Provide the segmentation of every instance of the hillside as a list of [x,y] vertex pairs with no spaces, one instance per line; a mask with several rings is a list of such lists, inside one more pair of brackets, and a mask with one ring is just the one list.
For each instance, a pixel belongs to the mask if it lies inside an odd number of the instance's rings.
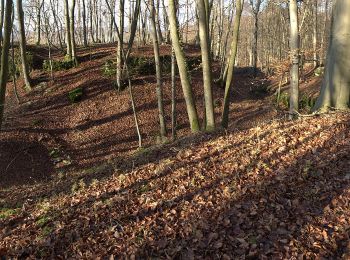
[[[275,80],[262,75],[255,79],[246,74],[237,72],[235,76],[234,98],[228,131],[190,135],[186,121],[185,107],[179,83],[177,88],[178,110],[178,140],[173,143],[157,144],[158,126],[154,76],[139,76],[132,79],[145,147],[137,150],[137,140],[127,91],[117,92],[113,86],[113,79],[103,76],[102,69],[106,61],[112,58],[115,47],[101,44],[92,50],[80,49],[79,56],[83,57],[78,68],[54,73],[54,81],[49,81],[49,74],[36,69],[33,74],[40,81],[33,92],[25,93],[19,87],[21,104],[16,104],[12,87],[8,88],[5,126],[0,135],[0,170],[0,255],[23,258],[141,258],[211,259],[282,258],[325,258],[330,259],[350,257],[349,235],[350,231],[350,114],[345,112],[302,118],[289,122],[283,110],[276,110],[273,93],[264,92],[265,87],[274,84]],[[193,71],[192,77],[198,107],[203,114],[201,72]],[[302,85],[303,91],[310,93],[317,91],[321,79],[310,74]],[[167,122],[170,126],[170,77],[166,75],[164,85]],[[79,103],[70,103],[66,93],[78,87],[83,87],[84,95]],[[214,92],[217,105],[215,113],[220,114],[223,90],[216,86]],[[152,51],[151,47],[144,47],[134,51],[135,56],[146,55]],[[45,48],[34,51],[45,59]],[[195,56],[199,49],[187,49],[189,54]],[[170,48],[163,45],[161,53],[170,53]],[[60,53],[55,53],[55,58],[61,58]]]

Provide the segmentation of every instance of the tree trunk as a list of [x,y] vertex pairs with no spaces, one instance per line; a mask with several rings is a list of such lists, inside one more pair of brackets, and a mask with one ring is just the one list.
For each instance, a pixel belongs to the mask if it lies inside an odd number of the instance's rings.
[[159,48],[159,44],[157,32],[157,28],[155,19],[156,19],[155,11],[154,0],[149,0],[150,13],[151,31],[153,41],[154,53],[156,69],[157,86],[156,90],[158,102],[159,117],[160,127],[160,133],[162,141],[165,139],[166,135],[166,126],[164,116],[163,95],[162,84],[161,65]]
[[87,37],[87,33],[86,18],[86,11],[85,0],[82,0],[82,14],[83,30],[83,43],[84,47],[87,47],[88,43]]
[[119,3],[119,27],[120,37],[118,37],[118,41],[117,60],[117,68],[116,72],[117,86],[120,91],[123,87],[124,83],[123,66],[123,58],[122,51],[123,53],[124,33],[124,12],[125,0],[120,0]]
[[41,0],[41,2],[40,4],[40,0],[38,0],[37,18],[37,38],[36,45],[40,45],[41,39],[41,12],[44,2],[44,0]]
[[168,13],[170,26],[171,36],[172,43],[176,57],[183,91],[185,101],[189,120],[192,132],[197,132],[200,130],[199,125],[198,116],[193,95],[188,73],[186,61],[184,53],[182,49],[179,37],[177,22],[176,15],[175,0],[169,0],[168,3],[169,7],[169,11]]
[[206,123],[205,128],[207,131],[211,131],[215,129],[215,121],[213,101],[212,88],[212,78],[211,67],[210,50],[209,29],[208,31],[209,26],[209,22],[207,13],[206,8],[205,0],[197,0],[197,5],[199,21],[199,31],[201,50],[202,59],[203,75],[205,106],[205,119]]
[[0,81],[0,131],[2,124],[4,111],[5,99],[6,87],[8,79],[8,66],[9,52],[11,36],[12,25],[11,16],[13,7],[13,3],[12,0],[6,0],[5,14],[4,21],[4,34],[2,50],[1,57]]
[[171,103],[171,111],[172,131],[172,140],[174,141],[176,138],[176,78],[175,80],[176,72],[176,59],[175,54],[173,49],[172,48],[171,61],[171,98],[172,102]]
[[349,70],[350,66],[350,9],[350,0],[335,0],[333,8],[332,19],[331,34],[325,71],[325,77],[321,89],[320,95],[313,110],[325,111],[330,108],[341,109],[345,109],[349,107],[350,99],[350,74]]
[[231,87],[233,79],[234,73],[234,68],[237,52],[238,42],[239,36],[240,22],[243,8],[243,4],[244,0],[237,0],[236,3],[236,15],[234,20],[233,31],[230,55],[226,71],[225,82],[225,87],[224,100],[222,118],[222,127],[226,128],[228,127],[229,117],[230,98],[231,94]]
[[25,37],[24,18],[24,14],[22,6],[22,0],[17,0],[17,13],[19,22],[20,40],[20,49],[22,65],[22,72],[27,91],[32,89],[31,84],[31,79],[29,73],[29,68],[26,55],[26,41]]
[[69,15],[69,11],[68,0],[64,0],[65,16],[66,34],[66,38],[67,52],[66,54],[71,61],[72,58],[72,53],[71,38],[70,21]]
[[4,19],[4,0],[0,0],[1,1],[0,4],[0,9],[1,7],[0,14],[0,46],[2,46],[3,34],[2,34]]
[[298,11],[297,0],[290,0],[289,6],[290,18],[290,52],[291,66],[290,73],[291,77],[290,92],[290,106],[289,110],[290,118],[291,119],[298,113],[299,107],[299,49],[298,16]]
[[70,15],[70,27],[69,25],[70,31],[70,37],[71,46],[72,58],[76,66],[78,65],[77,58],[76,50],[75,35],[75,14],[74,16],[76,2],[75,0],[71,0]]

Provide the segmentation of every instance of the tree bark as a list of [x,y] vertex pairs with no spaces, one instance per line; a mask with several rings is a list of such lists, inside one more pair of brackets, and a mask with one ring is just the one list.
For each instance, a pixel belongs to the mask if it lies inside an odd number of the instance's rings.
[[4,19],[4,33],[2,50],[1,57],[0,81],[0,130],[1,130],[3,119],[5,100],[6,87],[8,79],[8,68],[9,52],[11,37],[12,24],[11,17],[13,6],[13,1],[11,0],[6,0],[5,14]]
[[324,79],[321,89],[320,95],[313,110],[317,110],[324,111],[330,108],[341,109],[345,109],[349,108],[350,98],[350,36],[350,1],[346,0],[335,0],[333,8],[332,19],[331,33]]
[[76,2],[75,0],[71,0],[70,15],[70,27],[69,25],[70,33],[71,53],[72,58],[75,64],[76,67],[78,64],[76,50],[75,33],[75,16],[74,14],[75,10]]
[[69,13],[69,9],[68,0],[64,0],[65,16],[66,33],[66,37],[67,53],[66,52],[67,57],[71,60],[72,58],[72,54],[71,37],[70,22]]
[[290,74],[291,78],[290,89],[290,105],[289,109],[290,119],[291,119],[298,113],[299,107],[299,38],[298,15],[298,11],[297,0],[290,0],[289,6],[290,18],[290,53],[291,65]]
[[185,56],[181,46],[178,30],[175,4],[175,0],[168,0],[169,10],[168,14],[169,18],[170,27],[172,44],[173,46],[177,62],[185,101],[190,125],[192,132],[198,132],[200,129],[199,125],[198,116],[195,103],[189,78]]
[[212,88],[211,58],[210,54],[210,50],[209,27],[209,22],[206,7],[208,4],[204,3],[208,0],[197,0],[197,6],[199,21],[199,31],[201,51],[203,72],[204,93],[205,111],[205,119],[206,123],[205,128],[207,131],[211,131],[215,129],[215,121],[213,101]]
[[234,68],[237,52],[238,43],[239,35],[240,24],[244,1],[245,0],[237,0],[236,3],[236,15],[234,20],[232,41],[231,46],[230,56],[228,62],[225,79],[225,86],[224,101],[223,108],[222,119],[221,123],[222,127],[226,128],[228,127],[229,117],[230,97],[231,95],[231,87],[234,76]]
[[83,30],[83,43],[84,47],[87,47],[88,46],[87,33],[86,16],[86,11],[85,0],[82,0],[82,14]]
[[31,84],[31,79],[29,73],[29,68],[27,60],[26,47],[25,29],[24,26],[24,14],[22,6],[22,0],[17,0],[17,14],[19,22],[20,40],[20,49],[22,65],[22,72],[24,80],[26,87],[27,91],[32,89]]
[[150,13],[151,31],[152,36],[153,40],[154,54],[155,59],[156,71],[157,86],[156,90],[158,102],[159,117],[160,127],[160,133],[162,141],[165,139],[166,135],[166,127],[164,115],[163,97],[162,82],[161,65],[159,47],[159,42],[157,32],[157,28],[155,19],[156,19],[154,0],[149,0]]

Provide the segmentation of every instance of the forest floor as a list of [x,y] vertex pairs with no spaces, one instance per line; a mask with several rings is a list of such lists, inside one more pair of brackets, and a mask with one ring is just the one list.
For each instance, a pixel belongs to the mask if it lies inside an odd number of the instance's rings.
[[[25,93],[19,84],[20,105],[16,103],[11,83],[8,88],[5,126],[0,135],[0,255],[47,258],[91,258],[112,256],[178,258],[184,259],[201,258],[214,259],[307,257],[342,258],[350,257],[350,114],[345,112],[287,121],[284,112],[275,108],[273,95],[262,90],[279,80],[262,76],[253,79],[246,73],[236,73],[229,130],[206,134],[190,135],[184,102],[179,84],[177,88],[178,142],[157,145],[158,123],[154,76],[139,76],[132,79],[139,120],[145,148],[137,150],[137,138],[127,91],[117,92],[113,86],[113,79],[103,76],[102,67],[115,52],[115,46],[102,45],[89,49],[80,49],[80,67],[54,73],[54,81],[49,81],[49,74],[37,69],[32,73],[38,84],[31,93]],[[199,114],[203,113],[202,73],[198,70],[191,73]],[[310,74],[302,85],[303,92],[316,93],[322,80]],[[170,125],[170,75],[165,75],[164,94],[167,124]],[[71,104],[66,93],[78,87],[85,89],[81,102]],[[220,115],[223,90],[214,86],[215,112]],[[135,49],[134,55],[153,55],[151,46]],[[47,57],[45,49],[33,49],[37,56]],[[186,53],[196,56],[198,49],[189,48]],[[163,46],[161,52],[168,55],[170,48]],[[54,53],[55,58],[60,58],[60,53]]]

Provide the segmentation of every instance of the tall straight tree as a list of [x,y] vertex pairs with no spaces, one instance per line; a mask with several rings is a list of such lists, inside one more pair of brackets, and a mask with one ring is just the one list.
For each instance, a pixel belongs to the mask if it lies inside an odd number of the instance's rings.
[[153,41],[154,53],[156,69],[157,86],[156,90],[158,102],[159,117],[160,127],[160,133],[162,140],[166,137],[166,128],[164,116],[163,95],[162,84],[162,80],[161,65],[159,47],[159,41],[157,32],[157,28],[155,19],[156,19],[154,0],[149,0],[150,17],[151,27],[151,32]]
[[69,27],[70,33],[71,51],[72,55],[72,60],[74,61],[75,65],[78,65],[77,58],[76,50],[75,33],[75,12],[76,0],[71,0],[70,13],[70,23]]
[[250,4],[251,6],[254,19],[253,37],[252,52],[252,64],[254,76],[258,75],[257,74],[257,60],[258,54],[257,56],[258,44],[258,33],[259,27],[258,29],[259,23],[259,13],[261,8],[262,0],[250,0]]
[[290,89],[290,99],[289,116],[291,119],[298,113],[299,105],[299,52],[300,54],[299,45],[299,38],[298,7],[297,0],[290,0],[289,4],[290,22],[290,53],[291,65],[290,74],[291,78]]
[[211,63],[209,31],[209,16],[208,12],[209,4],[208,0],[196,0],[199,20],[199,33],[201,50],[203,73],[204,90],[205,106],[205,119],[206,124],[205,127],[207,131],[211,131],[215,129],[215,121],[213,100],[212,89],[212,82]]
[[82,0],[82,15],[83,31],[83,43],[84,47],[87,47],[88,43],[87,35],[87,31],[86,16],[86,7],[85,0]]
[[5,103],[5,99],[6,87],[8,79],[8,67],[10,42],[11,38],[12,23],[11,18],[13,6],[13,1],[11,0],[6,0],[5,12],[4,17],[4,33],[2,49],[1,58],[0,81],[0,128],[1,130],[3,119],[4,109]]
[[44,0],[38,0],[36,4],[37,4],[37,36],[36,45],[40,45],[41,41],[41,12],[44,4]]
[[350,100],[350,37],[350,0],[335,0],[333,3],[333,7],[331,31],[331,35],[330,39],[324,80],[321,89],[320,95],[316,103],[314,110],[319,110],[324,111],[330,108],[341,109],[345,109],[349,108]]
[[71,37],[70,22],[69,13],[69,9],[68,0],[63,0],[64,2],[65,17],[66,33],[66,40],[67,50],[66,54],[69,59],[72,59],[72,54]]
[[0,14],[0,46],[1,46],[3,38],[2,29],[3,31],[4,15],[4,0],[0,0],[0,9],[1,7]]
[[183,92],[187,110],[189,120],[192,132],[197,132],[200,130],[198,116],[194,99],[190,82],[185,56],[181,46],[180,40],[177,23],[176,13],[175,0],[168,0],[168,12],[170,27],[170,32],[172,43],[176,58],[178,66],[181,82]]
[[27,90],[31,90],[31,79],[29,73],[29,68],[27,60],[26,47],[25,29],[24,26],[24,14],[22,4],[22,0],[17,0],[16,5],[17,3],[17,14],[19,23],[20,39],[20,49],[22,65],[22,72]]
[[222,119],[221,123],[222,127],[226,128],[228,127],[229,117],[230,98],[231,94],[231,87],[233,79],[234,73],[234,66],[236,59],[238,43],[241,17],[243,8],[244,0],[236,0],[236,13],[234,21],[233,30],[232,41],[231,45],[230,56],[226,68],[225,77],[224,75],[225,85],[224,101],[223,108]]

